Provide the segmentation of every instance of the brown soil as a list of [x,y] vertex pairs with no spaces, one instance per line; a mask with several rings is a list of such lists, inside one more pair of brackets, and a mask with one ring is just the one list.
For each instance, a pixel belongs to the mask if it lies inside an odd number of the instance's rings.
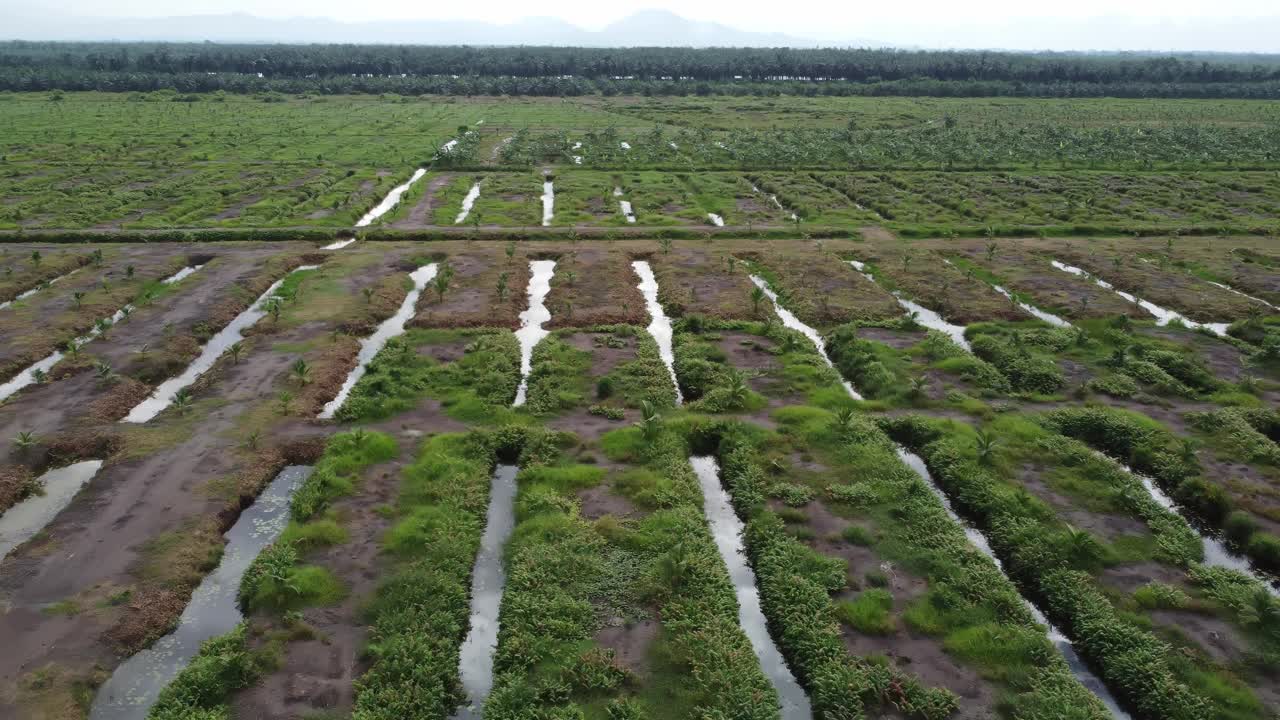
[[862,327],[857,330],[857,337],[864,339],[881,343],[900,350],[908,348],[922,341],[925,337],[925,333],[920,331],[909,331],[868,327]]
[[1119,515],[1091,512],[1079,507],[1076,501],[1052,489],[1042,476],[1047,468],[1024,464],[1018,471],[1018,480],[1026,490],[1050,505],[1064,522],[1099,537],[1106,542],[1113,542],[1122,536],[1129,535],[1149,536],[1151,532],[1145,523],[1128,515]]
[[636,359],[636,339],[632,337],[616,336],[625,343],[621,348],[610,347],[605,342],[606,338],[616,337],[606,333],[573,333],[561,337],[562,341],[582,351],[590,352],[592,356],[591,377],[596,378],[605,377],[618,366]]
[[[625,252],[601,245],[570,247],[558,259],[546,303],[552,314],[548,327],[589,326],[623,323],[641,325],[646,324],[646,311],[643,297],[638,289],[639,278],[634,273],[630,259]],[[569,273],[574,273],[571,285]]]
[[650,663],[650,648],[660,632],[660,624],[652,619],[644,619],[638,622],[607,626],[599,630],[594,637],[594,642],[600,647],[614,651],[617,663],[637,676],[643,677],[648,674]]
[[427,183],[422,195],[406,216],[391,223],[390,227],[398,229],[415,229],[433,226],[433,214],[436,204],[435,195],[444,187],[453,181],[455,177],[452,173],[443,173],[430,179]]
[[333,510],[350,535],[346,543],[311,553],[305,560],[325,567],[337,577],[348,592],[345,600],[335,607],[306,609],[303,621],[315,631],[318,638],[287,643],[280,666],[246,691],[237,694],[232,703],[235,717],[270,718],[289,718],[321,710],[348,712],[354,703],[354,682],[367,668],[368,663],[363,654],[368,629],[360,617],[361,607],[374,592],[386,567],[380,555],[380,539],[393,521],[378,511],[379,506],[393,502],[398,491],[402,468],[414,457],[415,443],[402,443],[400,459],[370,468],[364,473],[356,496],[333,503]]
[[636,506],[627,498],[617,494],[605,486],[597,486],[579,491],[578,496],[580,503],[580,512],[583,517],[589,520],[596,520],[609,514],[620,519],[632,517],[637,511]]
[[[841,630],[846,649],[852,654],[862,656],[883,655],[898,669],[916,675],[925,685],[948,688],[961,697],[960,709],[956,717],[971,719],[992,717],[996,701],[996,690],[974,670],[962,665],[947,655],[937,639],[926,636],[908,628],[900,619],[895,630],[883,636],[864,634],[842,624]],[[845,592],[840,599],[854,599],[861,584],[860,580],[868,571],[883,572],[884,560],[871,549],[854,545],[838,538],[839,534],[851,523],[829,511],[821,502],[816,501],[804,506],[808,526],[817,536],[810,544],[824,555],[843,558],[847,563],[852,589]],[[888,589],[894,596],[894,614],[899,616],[918,597],[927,591],[927,581],[890,565]]]

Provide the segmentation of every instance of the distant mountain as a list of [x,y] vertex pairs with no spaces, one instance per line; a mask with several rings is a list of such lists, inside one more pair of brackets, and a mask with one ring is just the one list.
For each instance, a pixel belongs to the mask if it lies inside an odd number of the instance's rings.
[[124,41],[334,43],[377,43],[443,45],[547,45],[600,47],[667,46],[712,47],[817,47],[817,41],[778,33],[759,33],[739,30],[719,23],[692,21],[667,11],[640,11],[597,32],[585,30],[563,20],[547,17],[525,18],[509,24],[443,20],[378,21],[347,23],[325,18],[270,19],[241,13],[150,18],[88,18],[48,16],[9,16],[0,38],[34,40]]

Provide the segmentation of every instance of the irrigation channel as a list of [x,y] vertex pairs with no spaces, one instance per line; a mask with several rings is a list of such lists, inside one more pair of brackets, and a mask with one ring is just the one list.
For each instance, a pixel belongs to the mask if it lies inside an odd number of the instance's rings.
[[[1039,609],[1019,591],[1019,596],[1035,620],[1046,627],[1049,639],[1061,653],[1076,679],[1098,697],[1113,717],[1119,720],[1130,720],[1130,716],[1121,708],[1103,682],[1087,666],[1077,654],[1071,641],[1057,629]],[[896,445],[896,452],[900,459],[918,475],[942,504],[949,517],[960,526],[971,543],[985,555],[1008,577],[1000,560],[994,553],[982,532],[965,521],[955,512],[947,495],[935,482],[921,458],[900,445]],[[828,366],[833,365],[825,352],[825,346],[816,330],[800,321],[777,301],[777,297],[762,279],[752,275],[751,280],[768,295],[779,318],[786,327],[799,331],[811,340]],[[841,380],[850,397],[856,400],[864,399],[848,381]],[[864,270],[857,261],[850,261],[860,273]]]
[[637,260],[632,263],[633,269],[641,281],[638,287],[644,297],[647,311],[651,318],[647,330],[658,345],[660,357],[667,369],[674,387],[677,405],[681,405],[683,400],[674,368],[673,331],[671,322],[658,299],[658,285],[648,261]]
[[621,187],[614,187],[613,196],[619,198],[618,202],[620,211],[625,217],[627,222],[632,224],[636,222],[636,217],[633,210],[632,203],[629,201],[621,199],[624,194]]
[[550,318],[550,312],[545,305],[545,300],[550,290],[550,282],[557,262],[550,260],[530,261],[531,276],[528,287],[529,307],[520,314],[521,327],[516,332],[521,354],[521,379],[512,407],[522,407],[526,401],[528,378],[531,371],[531,358],[534,347],[550,333],[542,327]]
[[456,720],[469,720],[481,717],[481,709],[493,686],[493,665],[499,629],[499,613],[506,577],[503,562],[503,549],[514,528],[514,501],[517,489],[515,479],[519,469],[513,465],[498,465],[493,472],[486,516],[486,524],[472,574],[469,630],[460,650],[459,663],[460,679],[468,701],[451,716]]
[[409,190],[411,186],[426,174],[426,168],[417,168],[408,181],[392,189],[382,201],[357,221],[355,227],[360,228],[369,226],[396,206],[405,192]]
[[717,227],[723,227],[725,223],[724,222],[723,217],[715,213],[708,213],[708,218],[713,225]]
[[767,622],[762,610],[754,573],[747,561],[742,545],[743,524],[734,512],[729,498],[720,481],[718,465],[715,458],[707,456],[692,456],[690,463],[699,480],[703,496],[703,507],[717,548],[726,565],[737,598],[739,622],[751,645],[764,673],[778,692],[782,720],[807,720],[812,717],[812,709],[806,693],[798,684],[769,633]]
[[396,313],[381,323],[373,334],[361,340],[356,365],[349,374],[335,397],[324,406],[317,418],[321,419],[332,419],[344,403],[356,384],[365,373],[368,365],[384,347],[389,340],[403,333],[408,320],[413,316],[418,299],[425,288],[437,275],[438,267],[436,263],[431,263],[417,269],[409,275],[413,283],[413,288],[406,296]]
[[[937,313],[903,297],[898,291],[890,291],[892,295],[903,308],[912,316],[916,323],[927,328],[939,331],[947,335],[958,345],[967,351],[971,351],[971,347],[965,336],[965,327],[949,323]],[[864,263],[849,259],[848,263],[864,277],[872,283],[876,283],[874,276],[867,270]]]
[[542,203],[542,227],[550,226],[554,215],[554,204],[555,200],[554,185],[553,181],[546,179],[543,184],[543,193],[540,198]]
[[[1257,581],[1273,595],[1280,597],[1280,583],[1276,579],[1254,570],[1247,558],[1231,549],[1221,538],[1210,532],[1204,530],[1201,523],[1191,516],[1184,513],[1174,500],[1169,496],[1149,477],[1133,470],[1127,465],[1113,459],[1126,471],[1138,479],[1156,503],[1165,509],[1182,517],[1202,541],[1204,559],[1202,564],[1212,567],[1219,567],[1239,572]],[[1098,451],[1094,452],[1101,456],[1111,458]]]
[[1263,299],[1248,294],[1228,285],[1210,280],[1207,280],[1208,283],[1215,286],[1246,298],[1247,299],[1264,306],[1273,310],[1280,310],[1279,307]]
[[227,544],[217,568],[204,578],[193,594],[174,631],[118,666],[108,681],[99,688],[90,712],[90,720],[144,720],[165,686],[186,667],[204,641],[231,631],[243,620],[237,601],[238,590],[245,571],[258,554],[278,537],[288,523],[290,496],[312,472],[311,466],[288,466],[282,470],[225,534]]
[[[29,385],[34,384],[40,374],[46,373],[62,360],[65,354],[62,350],[58,350],[20,372],[14,377],[0,386],[0,401],[3,401]],[[96,338],[112,326],[120,322],[136,309],[132,304],[126,304],[108,319],[98,321],[86,335],[73,339],[69,344],[79,348]],[[200,269],[203,265],[185,267],[173,275],[161,280],[162,285],[171,285],[181,281]]]
[[[1071,323],[1064,319],[1019,299],[1001,285],[994,283],[989,283],[991,288],[1017,305],[1020,309],[1038,319],[1055,327],[1063,328],[1072,327]],[[954,267],[953,263],[948,259],[944,259],[945,263]]]
[[[472,720],[482,717],[481,709],[493,686],[493,665],[499,630],[499,614],[506,577],[503,562],[503,550],[514,528],[514,504],[518,466],[500,464],[495,467],[492,477],[484,531],[472,574],[469,631],[460,649],[459,664],[460,679],[468,700],[451,716],[455,720]],[[551,318],[545,303],[555,266],[555,261],[542,260],[530,262],[531,277],[528,289],[529,308],[520,314],[521,328],[516,332],[521,348],[521,382],[512,406],[519,407],[525,403],[528,377],[531,367],[531,357],[534,347],[550,333],[541,326]]]
[[122,422],[135,423],[144,423],[154,418],[172,402],[178,392],[191,385],[205,372],[233,345],[243,339],[243,332],[256,323],[269,312],[267,304],[288,276],[297,273],[317,269],[319,265],[305,265],[297,268],[271,285],[253,304],[234,319],[211,339],[202,349],[200,354],[181,375],[165,381],[154,390],[151,395],[132,409]]
[[79,271],[78,267],[63,275],[55,277],[23,292],[19,294],[12,300],[0,302],[0,310],[6,309],[10,307],[15,303],[20,302],[32,296],[51,285]]
[[1175,320],[1191,329],[1205,328],[1219,336],[1225,336],[1230,323],[1201,323],[1191,320],[1176,312],[1162,307],[1132,294],[1115,288],[1112,284],[1078,267],[1064,264],[1056,260],[1051,260],[1051,265],[1057,269],[1092,281],[1101,288],[1112,291],[1129,302],[1139,305],[1157,319],[1157,326],[1164,326]]
[[470,213],[474,204],[479,197],[481,190],[479,182],[472,185],[467,194],[462,201],[461,205],[461,209],[455,220],[455,225],[463,223]]
[[759,188],[753,185],[751,186],[754,193],[766,196],[770,202],[780,210],[789,214],[789,219],[795,222],[799,220],[798,215],[794,212],[788,211],[779,200],[776,194],[769,193],[765,193]]
[[90,460],[47,471],[38,479],[37,484],[43,490],[38,494],[32,495],[14,505],[0,516],[0,560],[6,557],[13,549],[29,540],[38,533],[60,512],[66,507],[83,486],[91,480],[103,465],[102,460]]

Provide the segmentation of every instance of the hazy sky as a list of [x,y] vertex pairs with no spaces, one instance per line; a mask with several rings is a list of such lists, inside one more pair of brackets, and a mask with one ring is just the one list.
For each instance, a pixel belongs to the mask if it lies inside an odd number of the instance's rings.
[[1251,19],[1268,19],[1271,28],[1280,16],[1280,0],[1077,0],[1051,3],[1020,0],[916,0],[912,2],[850,2],[846,0],[790,0],[774,3],[733,0],[548,0],[539,4],[524,0],[487,0],[483,2],[451,3],[415,0],[153,0],[0,0],[0,14],[63,13],[84,16],[145,17],[240,12],[266,17],[327,17],[347,21],[402,19],[468,19],[499,23],[533,15],[558,17],[587,29],[596,29],[641,9],[666,9],[691,19],[717,21],[743,30],[783,32],[824,41],[866,37],[891,43],[929,46],[1052,47],[1072,35],[1071,46],[1100,29],[1098,47],[1116,44],[1136,49],[1197,43],[1197,37],[1214,38],[1216,49],[1280,50],[1280,39],[1265,35],[1262,27],[1251,27]]
[[51,9],[77,14],[103,16],[149,16],[244,12],[267,17],[324,16],[345,20],[414,18],[419,19],[463,18],[491,21],[535,15],[560,17],[588,28],[597,28],[643,8],[669,9],[691,19],[714,20],[752,30],[819,31],[838,23],[844,29],[856,29],[873,24],[955,20],[968,24],[978,19],[989,21],[1005,18],[1082,18],[1094,16],[1115,16],[1152,20],[1193,20],[1206,18],[1273,17],[1280,15],[1276,0],[1088,0],[1048,3],[1029,3],[1017,0],[917,0],[907,3],[866,2],[854,3],[837,0],[790,0],[784,3],[750,3],[739,0],[658,0],[603,2],[596,0],[552,0],[538,4],[522,0],[488,0],[472,3],[448,3],[413,0],[185,0],[179,4],[170,0],[41,0],[37,2],[5,2],[4,5]]

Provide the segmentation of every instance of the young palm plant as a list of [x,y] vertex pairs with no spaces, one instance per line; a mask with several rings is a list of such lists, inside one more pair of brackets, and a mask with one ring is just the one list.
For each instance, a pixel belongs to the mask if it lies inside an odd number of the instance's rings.
[[291,367],[291,374],[294,380],[300,385],[308,385],[311,381],[311,368],[304,358],[298,358]]
[[992,434],[985,430],[978,430],[975,439],[975,450],[977,458],[980,464],[985,465],[990,465],[994,462],[996,452],[999,446],[999,442]]
[[188,389],[182,388],[175,393],[172,402],[173,408],[177,411],[180,416],[185,416],[192,406],[193,402],[193,397]]
[[19,452],[24,453],[36,445],[37,439],[31,431],[20,431],[13,439],[13,443],[15,447]]

